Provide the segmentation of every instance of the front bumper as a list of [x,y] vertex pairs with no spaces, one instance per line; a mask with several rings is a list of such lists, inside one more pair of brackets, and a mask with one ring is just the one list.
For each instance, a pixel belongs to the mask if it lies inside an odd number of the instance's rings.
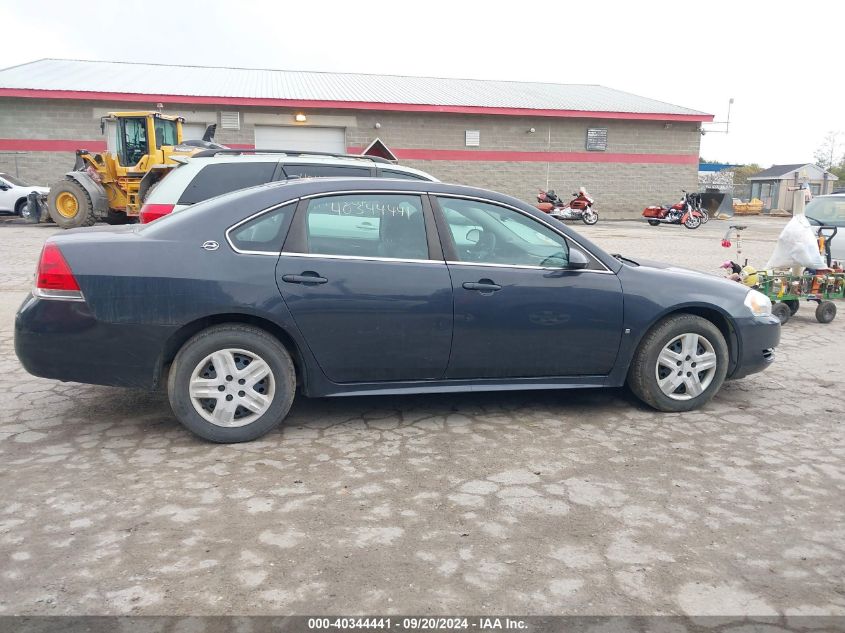
[[15,353],[27,372],[39,377],[92,384],[152,389],[157,385],[164,332],[131,324],[114,324],[97,321],[84,302],[40,299],[30,295],[24,300],[15,318]]
[[728,377],[730,379],[737,379],[764,370],[774,361],[775,355],[774,351],[780,340],[781,328],[779,320],[773,316],[767,317],[752,317],[735,319],[734,323],[736,330],[738,349],[736,363]]

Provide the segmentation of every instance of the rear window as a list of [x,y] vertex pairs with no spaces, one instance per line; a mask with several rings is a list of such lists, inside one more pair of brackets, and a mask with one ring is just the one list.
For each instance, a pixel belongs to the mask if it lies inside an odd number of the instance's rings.
[[311,164],[305,165],[285,164],[284,169],[287,178],[335,177],[370,177],[372,173],[369,167]]
[[242,163],[223,163],[207,165],[199,171],[180,197],[178,204],[194,204],[219,195],[265,183],[272,181],[277,162],[244,162]]
[[249,253],[279,253],[285,236],[297,204],[291,203],[261,215],[231,230],[228,235],[231,243],[238,250]]

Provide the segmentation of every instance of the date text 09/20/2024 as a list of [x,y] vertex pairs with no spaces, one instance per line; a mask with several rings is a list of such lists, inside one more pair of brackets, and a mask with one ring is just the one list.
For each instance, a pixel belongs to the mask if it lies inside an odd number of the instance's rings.
[[528,626],[524,619],[503,617],[479,617],[475,618],[457,617],[405,617],[401,618],[379,617],[352,617],[346,618],[309,618],[307,624],[308,630],[357,630],[364,629],[387,630],[391,629],[404,630],[473,630],[482,631],[505,630],[526,630]]

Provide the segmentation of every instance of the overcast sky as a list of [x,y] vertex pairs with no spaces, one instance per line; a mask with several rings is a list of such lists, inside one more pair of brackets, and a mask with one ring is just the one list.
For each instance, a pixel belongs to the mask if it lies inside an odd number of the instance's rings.
[[[517,2],[403,1],[399,0],[345,1],[172,0],[168,2],[109,2],[90,0],[80,3],[40,0],[0,0],[3,41],[0,51],[0,68],[46,57],[300,70],[358,72],[599,84],[711,113],[723,122],[730,96],[734,98],[729,135],[708,132],[702,140],[702,156],[706,159],[764,164],[810,162],[828,130],[845,130],[845,72],[843,46],[845,3],[841,0],[814,3],[710,0],[706,2],[662,1]],[[725,126],[704,125],[714,130]]]

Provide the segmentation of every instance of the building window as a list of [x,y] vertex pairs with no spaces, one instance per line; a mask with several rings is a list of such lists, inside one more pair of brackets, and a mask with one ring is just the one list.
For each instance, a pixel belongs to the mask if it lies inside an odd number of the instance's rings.
[[465,130],[465,145],[468,147],[476,147],[480,146],[480,130]]

